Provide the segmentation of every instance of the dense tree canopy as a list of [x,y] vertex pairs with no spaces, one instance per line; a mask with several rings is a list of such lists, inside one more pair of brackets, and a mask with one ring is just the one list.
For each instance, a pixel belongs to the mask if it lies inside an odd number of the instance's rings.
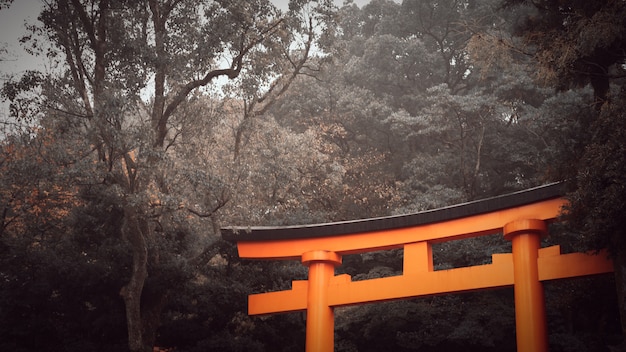
[[[51,60],[49,72],[28,71],[5,82],[0,93],[11,105],[4,116],[0,153],[0,349],[19,351],[151,351],[154,345],[173,347],[178,351],[303,351],[305,316],[294,314],[258,318],[246,316],[247,294],[289,288],[291,280],[307,278],[302,264],[241,261],[232,245],[219,239],[219,225],[288,225],[355,219],[419,211],[501,194],[559,180],[568,181],[571,203],[566,226],[556,227],[546,244],[558,243],[569,250],[611,249],[618,275],[546,284],[551,351],[600,351],[624,341],[625,298],[624,223],[624,109],[626,5],[618,1],[542,1],[372,0],[361,8],[349,1],[338,9],[331,1],[290,1],[289,10],[281,13],[270,1],[192,0],[44,0],[41,14],[22,41],[29,50]],[[340,351],[420,350],[515,351],[514,305],[510,289],[345,308],[336,311],[336,349]],[[510,243],[497,235],[433,246],[436,269],[489,263],[491,253],[510,252]],[[402,270],[402,250],[347,256],[337,271],[361,279],[394,275]],[[13,1],[0,1],[1,11]]]

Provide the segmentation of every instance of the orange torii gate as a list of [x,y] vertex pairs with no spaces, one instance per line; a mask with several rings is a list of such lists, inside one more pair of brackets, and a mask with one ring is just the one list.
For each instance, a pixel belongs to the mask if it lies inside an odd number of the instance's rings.
[[[222,229],[223,239],[237,242],[240,257],[253,259],[300,260],[309,268],[308,280],[292,281],[292,290],[249,295],[249,314],[253,315],[306,310],[306,352],[328,352],[334,350],[334,307],[439,294],[514,286],[517,346],[519,352],[539,352],[548,350],[545,305],[542,281],[613,272],[613,266],[606,256],[580,253],[561,254],[559,245],[540,249],[540,239],[548,234],[547,225],[555,220],[566,202],[562,195],[562,184],[555,183],[501,196],[413,214],[352,221],[310,225],[277,227],[231,227]],[[512,241],[512,253],[493,254],[491,264],[434,271],[431,244],[496,233],[502,233],[506,239]],[[352,282],[350,275],[335,275],[334,268],[342,264],[342,255],[353,254],[398,248],[404,248],[403,275]]]

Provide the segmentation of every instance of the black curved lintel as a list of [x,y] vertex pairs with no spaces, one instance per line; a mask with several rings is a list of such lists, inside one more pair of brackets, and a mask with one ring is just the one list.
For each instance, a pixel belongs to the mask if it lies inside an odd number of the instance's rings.
[[563,183],[558,182],[490,198],[463,203],[441,208],[410,214],[337,222],[305,225],[285,226],[225,227],[221,229],[221,235],[223,239],[231,242],[244,241],[262,241],[309,238],[341,235],[402,228],[439,222],[477,215],[562,197],[565,193]]

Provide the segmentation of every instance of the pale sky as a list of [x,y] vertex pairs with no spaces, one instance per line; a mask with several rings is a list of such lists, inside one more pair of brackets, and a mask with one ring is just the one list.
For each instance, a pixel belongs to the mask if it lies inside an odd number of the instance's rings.
[[28,69],[33,66],[34,62],[38,62],[19,47],[18,39],[27,33],[25,26],[25,22],[31,23],[35,22],[39,13],[40,4],[40,0],[20,0],[14,2],[9,9],[4,9],[0,11],[0,47],[5,48],[8,52],[1,52],[0,57],[4,60],[0,62],[0,75],[8,73],[19,72]]

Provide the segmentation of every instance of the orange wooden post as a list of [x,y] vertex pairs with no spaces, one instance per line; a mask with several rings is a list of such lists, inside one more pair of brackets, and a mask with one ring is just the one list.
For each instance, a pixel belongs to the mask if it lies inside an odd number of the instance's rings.
[[433,272],[433,263],[432,248],[431,244],[426,241],[421,242],[404,244],[403,273],[405,275],[412,275],[422,273]]
[[320,250],[307,252],[302,255],[302,263],[309,267],[307,306],[306,329],[306,352],[332,352],[334,349],[334,315],[333,310],[328,303],[328,287],[330,279],[334,276],[334,268],[342,262],[341,256],[335,252]]
[[512,250],[514,270],[514,286],[516,321],[517,352],[548,352],[548,345],[546,315],[543,286],[539,280],[538,267],[538,253],[540,246],[541,237],[547,234],[547,226],[543,220],[527,219],[509,222],[504,227],[504,234],[505,238],[512,241]]

